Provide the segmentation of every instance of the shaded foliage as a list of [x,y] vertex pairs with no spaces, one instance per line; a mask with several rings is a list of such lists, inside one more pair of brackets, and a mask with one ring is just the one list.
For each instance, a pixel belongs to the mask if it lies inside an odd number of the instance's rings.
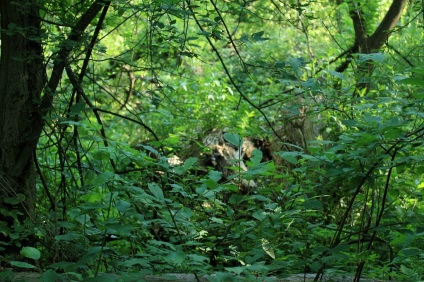
[[[261,1],[50,1],[32,1],[21,9],[40,21],[41,28],[35,33],[23,31],[15,18],[6,19],[7,9],[16,9],[13,3],[1,5],[1,75],[7,73],[6,63],[21,66],[17,75],[27,79],[36,99],[26,100],[37,115],[27,115],[28,125],[15,127],[24,135],[1,132],[0,173],[2,203],[0,225],[2,266],[38,270],[48,282],[59,277],[80,281],[112,271],[128,280],[148,274],[178,272],[193,273],[199,276],[216,273],[216,280],[241,278],[253,280],[271,275],[282,276],[292,273],[316,273],[316,281],[326,275],[352,275],[357,282],[364,276],[372,278],[406,280],[412,277],[422,279],[424,272],[422,264],[424,208],[422,204],[424,71],[420,54],[423,36],[420,1],[375,1],[276,2]],[[36,184],[21,192],[12,180],[22,174],[11,175],[8,169],[14,166],[4,152],[8,149],[21,154],[23,164],[34,167],[37,174]],[[17,55],[9,55],[8,35],[36,45],[29,50],[41,52],[35,60],[30,58],[25,48],[16,48]],[[6,105],[13,106],[13,89],[2,81],[1,129],[8,126]],[[38,78],[46,84],[32,83],[25,66],[45,68]],[[25,129],[35,122],[29,141]],[[37,200],[27,206],[25,193]]]

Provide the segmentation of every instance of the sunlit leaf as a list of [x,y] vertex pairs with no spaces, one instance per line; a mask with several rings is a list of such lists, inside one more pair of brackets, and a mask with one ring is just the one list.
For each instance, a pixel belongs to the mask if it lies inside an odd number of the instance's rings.
[[263,249],[268,255],[269,256],[273,259],[277,258],[275,256],[275,254],[274,249],[273,249],[268,240],[263,238],[261,241],[262,243],[262,247]]

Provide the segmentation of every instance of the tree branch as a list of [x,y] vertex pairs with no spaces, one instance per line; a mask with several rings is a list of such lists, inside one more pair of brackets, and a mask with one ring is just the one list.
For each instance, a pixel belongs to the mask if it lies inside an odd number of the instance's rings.
[[365,23],[366,23],[362,16],[362,9],[360,8],[360,4],[359,2],[355,4],[350,4],[356,6],[351,8],[353,9],[350,9],[350,16],[352,20],[355,33],[355,45],[362,46],[365,41],[367,37],[366,28]]
[[84,31],[105,5],[111,1],[96,0],[88,10],[84,13],[71,32],[68,38],[61,43],[61,47],[55,60],[53,66],[52,74],[44,90],[45,94],[42,98],[37,110],[33,113],[32,122],[32,131],[20,156],[14,169],[17,172],[21,171],[31,157],[33,151],[36,147],[45,123],[44,117],[52,107],[54,95],[55,95],[56,89],[62,77],[63,71],[65,68],[65,64],[71,52],[78,44]]
[[389,35],[392,30],[396,25],[400,19],[404,8],[408,0],[393,0],[391,5],[385,16],[373,34],[367,39],[367,44],[370,50],[371,51],[380,49],[386,41]]
[[[45,94],[42,99],[39,108],[39,113],[41,116],[41,118],[51,109],[55,92],[58,85],[62,76],[63,70],[65,69],[65,65],[70,53],[79,42],[83,33],[88,26],[97,15],[103,7],[112,1],[96,0],[90,7],[81,17],[71,32],[68,38],[61,43],[61,47],[55,60],[53,66],[53,70],[50,79],[45,88]],[[39,131],[41,133],[42,128],[40,128]]]

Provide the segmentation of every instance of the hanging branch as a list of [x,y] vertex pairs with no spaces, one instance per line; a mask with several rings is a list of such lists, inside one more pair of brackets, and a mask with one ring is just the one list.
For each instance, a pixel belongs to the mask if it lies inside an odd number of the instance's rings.
[[[254,104],[241,90],[234,80],[228,69],[226,64],[223,59],[216,47],[212,42],[209,36],[205,36],[206,39],[216,55],[222,66],[224,71],[231,83],[239,94],[241,98],[245,100],[245,101],[262,115],[274,134],[282,143],[288,150],[292,147],[299,149],[299,147],[295,145],[285,142],[282,138],[276,131],[273,126],[271,122],[261,108]],[[197,25],[205,35],[206,32],[201,25],[196,16],[189,1],[187,1],[188,6],[191,13]]]
[[[72,50],[77,46],[85,30],[92,21],[97,15],[104,6],[109,4],[112,1],[96,0],[90,7],[82,16],[71,32],[67,39],[62,42],[61,47],[55,60],[54,59],[52,74],[48,83],[45,88],[45,94],[42,98],[39,108],[39,112],[43,117],[51,109],[53,101],[54,96],[58,85],[62,77],[63,70],[65,69],[66,63]],[[40,131],[41,134],[41,128]]]
[[[81,85],[87,69],[91,57],[92,51],[96,43],[101,29],[106,16],[108,10],[110,6],[110,2],[104,5],[103,9],[98,21],[90,43],[87,49],[86,55],[78,78],[78,84]],[[74,143],[77,164],[79,177],[82,187],[84,184],[83,170],[81,160],[80,153],[78,149],[78,140],[79,134],[78,127],[74,125],[74,131],[72,139]],[[75,101],[76,103],[80,103],[81,97],[80,92],[77,92],[75,88],[74,89],[70,101],[68,109],[69,113],[74,99],[75,93],[77,93]]]
[[44,89],[45,93],[41,100],[37,111],[33,113],[32,124],[31,123],[32,133],[22,151],[18,161],[16,163],[14,170],[17,171],[22,171],[32,156],[42,132],[45,123],[44,116],[49,112],[52,107],[55,94],[65,68],[65,64],[70,54],[75,47],[79,46],[79,42],[85,30],[100,11],[110,1],[96,0],[81,17],[71,32],[67,39],[62,42],[59,50],[53,64],[53,68],[51,76],[47,84]]

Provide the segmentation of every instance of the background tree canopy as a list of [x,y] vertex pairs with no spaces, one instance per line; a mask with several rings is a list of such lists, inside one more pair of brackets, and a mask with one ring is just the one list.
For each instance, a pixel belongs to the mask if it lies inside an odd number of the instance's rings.
[[0,91],[0,277],[7,279],[13,269],[30,269],[39,273],[45,281],[103,279],[108,272],[125,281],[138,281],[146,275],[169,273],[193,273],[197,279],[215,273],[208,281],[264,279],[269,276],[284,277],[289,274],[314,273],[317,280],[346,275],[359,282],[361,277],[415,281],[424,280],[424,205],[422,201],[424,182],[424,131],[423,2],[418,0],[240,1],[209,0],[109,1],[5,0],[0,3],[1,34]]

